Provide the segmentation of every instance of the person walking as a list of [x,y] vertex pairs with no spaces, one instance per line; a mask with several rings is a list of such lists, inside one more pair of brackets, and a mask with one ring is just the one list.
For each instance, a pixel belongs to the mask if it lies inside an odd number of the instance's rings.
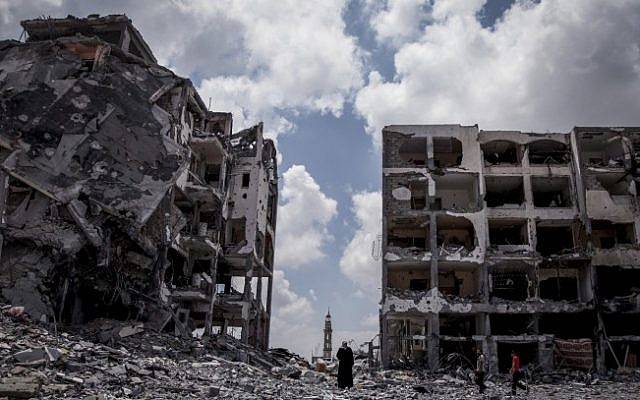
[[520,377],[521,379],[522,374],[520,366],[520,359],[515,350],[511,350],[512,363],[510,371],[512,375],[512,395],[516,395],[517,387],[519,387],[524,390],[528,389],[525,385],[520,382]]
[[475,373],[476,383],[479,388],[479,393],[482,394],[486,388],[484,383],[486,367],[486,362],[485,357],[481,350],[482,349],[477,349],[477,353],[476,368]]
[[348,345],[346,341],[343,341],[341,348],[338,351],[336,357],[339,361],[338,372],[338,387],[342,389],[347,388],[353,387],[353,383],[352,368],[354,363],[354,359],[352,349]]

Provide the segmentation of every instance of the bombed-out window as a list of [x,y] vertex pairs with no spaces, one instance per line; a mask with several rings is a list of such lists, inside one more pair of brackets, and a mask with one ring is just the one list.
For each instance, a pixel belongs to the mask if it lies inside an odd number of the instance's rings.
[[245,188],[249,187],[250,179],[250,173],[244,173],[242,176],[242,187]]
[[548,207],[552,208],[557,207],[571,207],[573,203],[571,195],[571,183],[568,177],[556,177],[552,178],[542,177],[535,177],[531,179],[534,205],[536,207]]
[[416,138],[410,138],[405,140],[398,150],[400,158],[405,162],[412,165],[417,166],[424,166],[426,162],[426,138],[422,137]]
[[459,166],[462,161],[462,144],[457,138],[443,137],[433,137],[433,150],[434,164],[436,167],[443,168]]

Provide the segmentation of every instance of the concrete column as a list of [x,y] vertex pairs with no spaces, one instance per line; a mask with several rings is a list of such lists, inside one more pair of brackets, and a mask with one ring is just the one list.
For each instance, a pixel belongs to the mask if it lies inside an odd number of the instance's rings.
[[480,291],[481,299],[482,303],[488,303],[490,299],[489,286],[489,267],[486,262],[481,264],[479,268]]
[[266,307],[267,311],[267,321],[264,334],[265,338],[265,346],[267,349],[269,345],[270,329],[271,306],[272,297],[272,293],[273,277],[272,275],[268,277],[268,282],[267,303]]
[[242,322],[242,326],[241,339],[242,343],[248,344],[249,332],[249,321],[247,320],[243,320]]
[[430,284],[431,288],[438,288],[438,258],[437,235],[437,222],[435,213],[431,213],[429,222],[430,230],[430,235],[429,237],[431,253],[432,254],[430,266]]
[[263,269],[261,266],[257,279],[258,279],[257,283],[256,292],[256,298],[262,306],[262,287],[263,273]]
[[244,300],[250,300],[252,295],[251,290],[251,280],[253,277],[253,266],[251,257],[247,257],[247,260],[245,266],[245,272],[244,279],[245,277],[243,292],[243,296]]
[[430,370],[433,371],[437,370],[439,367],[439,360],[440,356],[439,351],[439,315],[435,313],[427,313],[427,328],[428,333],[427,338],[427,343],[428,365]]
[[211,335],[213,319],[213,314],[216,297],[217,271],[218,253],[210,260],[210,273],[212,281],[211,285],[208,292],[209,298],[209,308],[206,316],[205,323],[205,336],[209,336]]
[[429,169],[433,169],[435,168],[434,157],[434,153],[433,138],[431,137],[427,137],[426,140],[426,152],[427,162],[426,164]]
[[498,373],[499,369],[498,360],[498,354],[497,343],[492,337],[487,337],[483,344],[483,351],[487,360],[488,366],[488,370],[489,374],[494,374]]

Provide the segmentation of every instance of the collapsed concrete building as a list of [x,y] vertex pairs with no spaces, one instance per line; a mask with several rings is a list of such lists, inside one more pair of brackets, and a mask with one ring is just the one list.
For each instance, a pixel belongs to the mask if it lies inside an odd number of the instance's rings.
[[383,129],[383,256],[381,327],[382,360],[386,367],[423,364],[436,370],[450,354],[461,354],[474,361],[474,349],[482,348],[489,362],[490,372],[508,372],[511,349],[518,351],[524,364],[536,365],[544,371],[560,368],[598,368],[638,367],[640,349],[640,213],[636,189],[640,178],[640,127],[576,127],[569,133],[528,133],[513,131],[482,131],[476,126],[442,125],[398,125]]
[[9,304],[22,305],[35,320],[75,325],[97,318],[144,321],[149,327],[182,335],[229,333],[256,347],[268,348],[277,197],[277,171],[275,143],[263,137],[262,123],[232,135],[232,114],[209,111],[189,79],[182,78],[160,65],[130,19],[124,15],[92,16],[86,18],[40,19],[22,21],[27,41],[0,40],[0,213],[1,217],[0,294]]

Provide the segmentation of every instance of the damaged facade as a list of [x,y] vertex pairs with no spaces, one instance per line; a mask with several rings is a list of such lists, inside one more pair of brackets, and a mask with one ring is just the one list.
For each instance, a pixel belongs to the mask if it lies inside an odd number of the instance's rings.
[[227,333],[260,348],[268,347],[277,197],[276,151],[272,140],[264,139],[262,123],[232,135],[232,114],[209,111],[190,81],[157,64],[150,49],[126,15],[101,16],[92,15],[87,18],[39,19],[21,22],[28,36],[27,42],[0,41],[0,190],[1,232],[0,293],[10,304],[22,305],[35,320],[76,325],[97,318],[143,321],[149,327],[182,335]]
[[559,368],[598,368],[637,367],[640,354],[640,218],[636,186],[640,176],[640,128],[580,127],[565,133],[536,134],[511,131],[480,131],[477,126],[441,125],[387,126],[383,131],[383,284],[381,316],[382,356],[385,367],[424,364],[436,370],[451,353],[460,353],[473,361],[475,348],[481,348],[487,357],[490,373],[509,371],[511,349],[518,351],[524,364],[538,365],[544,372]]

